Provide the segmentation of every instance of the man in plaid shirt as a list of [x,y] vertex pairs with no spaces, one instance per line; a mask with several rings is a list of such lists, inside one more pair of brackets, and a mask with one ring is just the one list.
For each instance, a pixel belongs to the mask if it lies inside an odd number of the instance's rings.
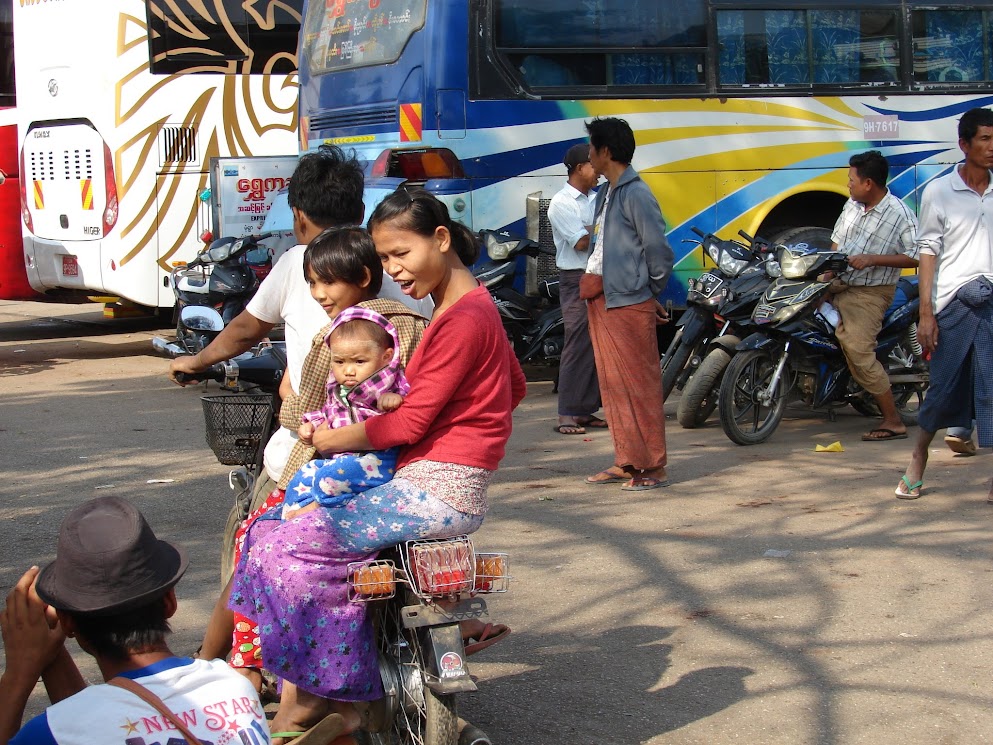
[[889,168],[887,161],[879,151],[873,150],[850,157],[848,188],[851,198],[845,205],[832,234],[833,248],[848,253],[849,269],[832,285],[833,303],[842,318],[835,333],[853,377],[876,401],[882,414],[882,423],[862,436],[865,442],[907,438],[906,428],[896,408],[886,370],[876,357],[875,350],[883,318],[893,300],[901,271],[906,268],[915,268],[918,263],[918,250],[916,246],[917,221],[912,211],[886,189]]

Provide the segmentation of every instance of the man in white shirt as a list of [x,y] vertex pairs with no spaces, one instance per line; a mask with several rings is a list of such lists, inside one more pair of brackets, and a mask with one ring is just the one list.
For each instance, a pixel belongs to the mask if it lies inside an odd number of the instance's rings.
[[601,403],[592,344],[590,340],[586,302],[579,297],[579,282],[588,261],[590,245],[590,227],[593,222],[593,201],[589,196],[599,177],[590,163],[588,144],[575,144],[567,151],[564,160],[568,176],[567,183],[552,198],[547,212],[556,249],[556,265],[559,270],[559,290],[565,333],[558,378],[558,424],[555,429],[560,434],[586,434],[586,427],[605,428],[607,423],[594,415]]
[[[925,352],[930,352],[930,385],[919,413],[919,431],[910,463],[895,492],[898,498],[915,499],[921,496],[929,446],[937,430],[946,427],[969,427],[975,418],[980,447],[993,447],[993,378],[988,371],[993,367],[993,186],[993,110],[979,108],[967,111],[958,122],[959,146],[966,158],[947,175],[931,182],[924,191],[920,211],[919,250],[920,319],[918,337]],[[987,498],[993,502],[993,486]]]
[[[56,559],[40,572],[36,566],[26,572],[10,593],[0,618],[7,664],[0,682],[0,745],[96,745],[126,742],[148,742],[185,737],[182,727],[201,742],[217,742],[222,735],[235,742],[268,745],[270,737],[263,707],[250,683],[219,660],[209,661],[175,657],[166,644],[170,618],[177,612],[175,586],[188,566],[183,550],[156,537],[139,511],[122,497],[103,497],[81,504],[66,517],[60,529]],[[105,684],[87,686],[65,645],[66,637],[75,637],[82,649],[95,658]],[[25,703],[40,676],[54,705],[21,727]],[[343,721],[325,724],[341,732]]]

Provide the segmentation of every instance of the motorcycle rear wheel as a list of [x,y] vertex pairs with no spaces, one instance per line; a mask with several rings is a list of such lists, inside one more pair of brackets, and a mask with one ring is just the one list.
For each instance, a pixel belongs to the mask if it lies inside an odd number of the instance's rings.
[[718,409],[723,430],[732,441],[740,445],[758,444],[768,439],[778,426],[784,415],[787,397],[786,375],[782,376],[771,396],[771,404],[765,404],[758,400],[757,392],[767,386],[776,366],[776,361],[768,350],[750,350],[736,354],[728,366],[719,392]]
[[399,596],[384,603],[377,621],[377,636],[385,689],[397,691],[392,720],[382,732],[363,732],[367,745],[456,745],[458,740],[458,723],[457,702],[455,696],[438,694],[424,684],[424,665],[423,653],[414,631],[403,627],[401,615],[403,600]]
[[723,375],[732,358],[732,353],[722,347],[715,347],[704,359],[685,385],[677,409],[677,420],[683,428],[693,429],[703,425],[717,407],[719,386]]

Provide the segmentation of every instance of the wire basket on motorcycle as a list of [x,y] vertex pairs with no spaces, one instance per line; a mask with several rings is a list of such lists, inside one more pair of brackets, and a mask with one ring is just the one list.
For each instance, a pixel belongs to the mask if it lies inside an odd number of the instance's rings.
[[206,440],[219,462],[225,465],[250,465],[256,461],[258,451],[268,433],[272,414],[272,396],[268,394],[232,394],[205,396],[201,397],[204,415]]

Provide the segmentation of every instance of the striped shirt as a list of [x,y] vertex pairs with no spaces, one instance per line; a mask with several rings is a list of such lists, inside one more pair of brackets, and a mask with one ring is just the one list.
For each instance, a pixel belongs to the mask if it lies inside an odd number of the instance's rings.
[[[903,202],[887,191],[882,200],[870,209],[851,199],[847,201],[835,225],[832,238],[841,251],[851,256],[867,254],[878,255],[889,255],[902,254],[916,260],[919,256],[916,241],[918,225],[915,215]],[[870,266],[862,269],[850,269],[841,277],[842,281],[851,286],[868,286],[895,285],[902,271],[900,267]]]

